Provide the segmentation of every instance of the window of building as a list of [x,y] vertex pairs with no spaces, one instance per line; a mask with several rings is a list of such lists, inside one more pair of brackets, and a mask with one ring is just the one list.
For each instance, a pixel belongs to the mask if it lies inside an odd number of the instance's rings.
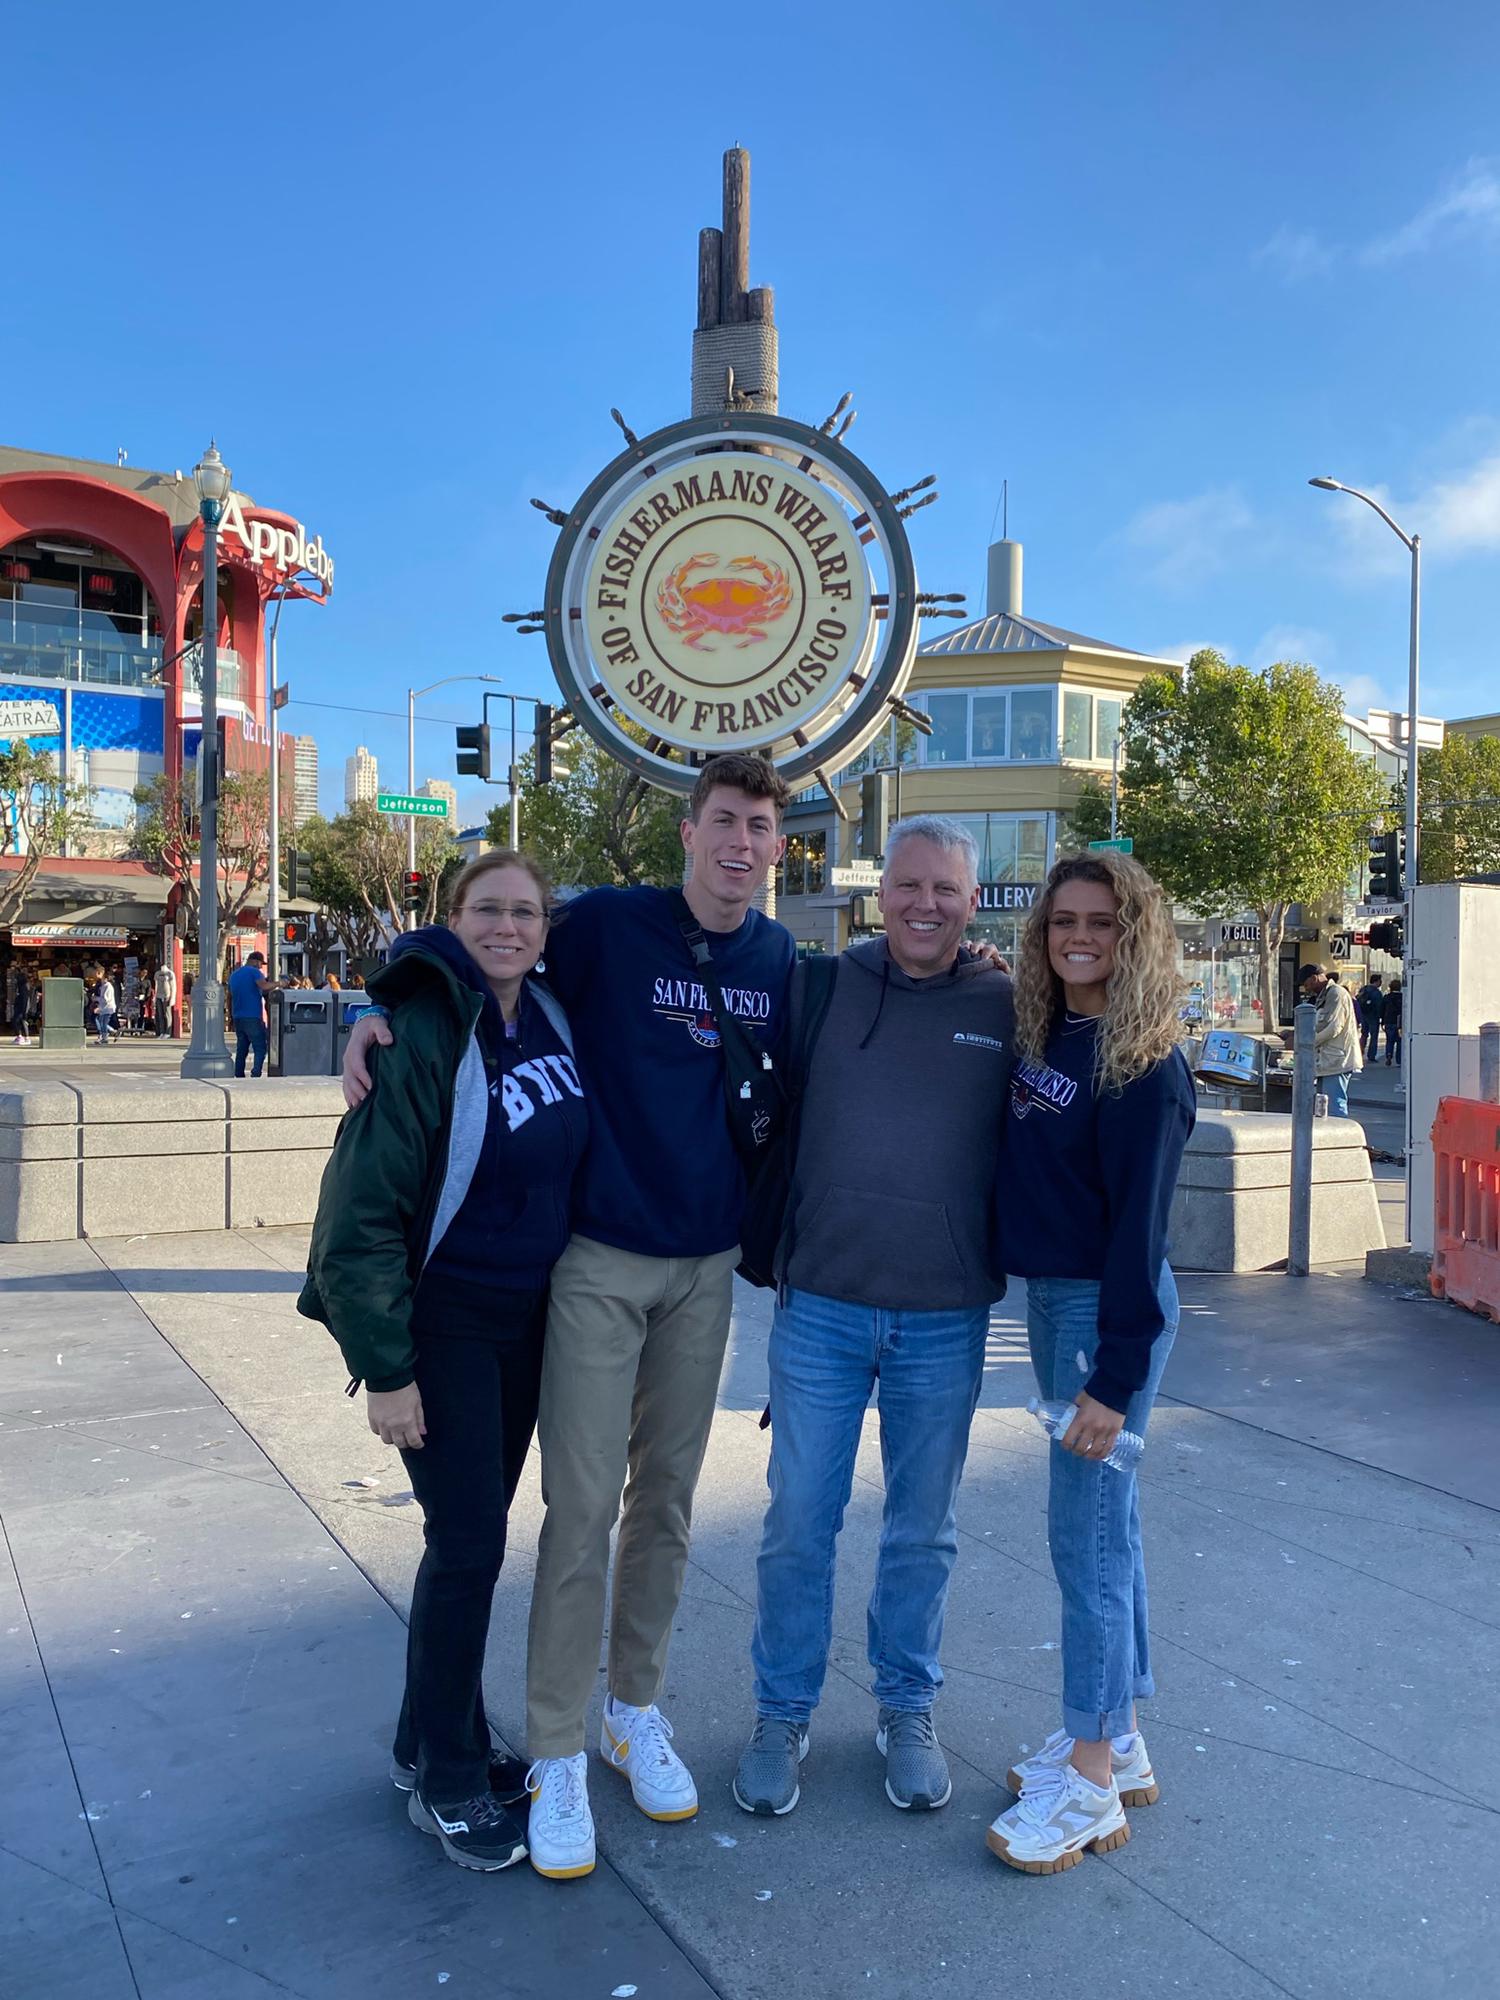
[[1010,696],[1011,718],[1010,756],[1014,761],[1049,762],[1054,759],[1053,725],[1055,690],[1048,689],[1015,689]]
[[1095,699],[1095,758],[1111,762],[1119,733],[1122,707],[1120,699],[1101,697]]
[[968,721],[969,697],[967,691],[935,691],[927,696],[925,707],[934,727],[923,744],[923,760],[927,765],[964,762],[969,760]]
[[823,829],[789,835],[778,878],[778,894],[786,896],[822,893],[825,885],[827,832]]
[[1093,697],[1085,692],[1069,689],[1063,691],[1062,755],[1068,759],[1088,760],[1092,757],[1093,725]]
[[51,680],[124,687],[160,685],[163,655],[160,615],[142,579],[129,564],[109,551],[66,538],[45,536],[8,546],[0,570],[0,678]]
[[922,761],[929,765],[972,762],[1051,762],[1056,758],[1055,724],[1057,689],[1040,688],[953,690],[933,691],[920,699],[935,725],[921,748]]

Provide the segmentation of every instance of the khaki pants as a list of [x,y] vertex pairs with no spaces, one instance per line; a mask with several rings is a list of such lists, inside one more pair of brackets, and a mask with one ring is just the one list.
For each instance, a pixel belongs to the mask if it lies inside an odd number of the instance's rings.
[[576,1755],[584,1746],[584,1720],[597,1678],[611,1527],[620,1517],[609,1628],[608,1687],[618,1700],[641,1707],[658,1700],[687,1560],[692,1502],[712,1423],[729,1324],[737,1248],[704,1258],[669,1259],[637,1255],[575,1235],[552,1274],[538,1426],[545,1510],[530,1617],[527,1678],[528,1752],[533,1758]]

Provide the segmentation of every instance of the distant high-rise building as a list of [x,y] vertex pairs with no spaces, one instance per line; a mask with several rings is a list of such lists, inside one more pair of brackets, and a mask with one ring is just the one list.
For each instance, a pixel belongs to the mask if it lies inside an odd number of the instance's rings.
[[293,812],[294,822],[299,828],[318,813],[318,753],[315,739],[307,735],[296,735],[294,739],[294,797]]
[[379,788],[377,760],[367,748],[361,745],[345,763],[345,806],[349,807],[361,802],[375,802]]
[[419,795],[443,800],[446,806],[449,834],[456,834],[458,828],[457,799],[456,789],[451,783],[429,778],[419,789]]

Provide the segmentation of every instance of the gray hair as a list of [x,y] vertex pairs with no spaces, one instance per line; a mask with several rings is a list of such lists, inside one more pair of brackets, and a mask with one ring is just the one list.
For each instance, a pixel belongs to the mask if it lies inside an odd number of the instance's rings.
[[886,840],[885,869],[890,869],[897,847],[903,840],[923,837],[944,851],[961,856],[971,882],[977,883],[979,858],[977,842],[967,828],[954,818],[937,814],[915,814],[897,821],[890,827]]

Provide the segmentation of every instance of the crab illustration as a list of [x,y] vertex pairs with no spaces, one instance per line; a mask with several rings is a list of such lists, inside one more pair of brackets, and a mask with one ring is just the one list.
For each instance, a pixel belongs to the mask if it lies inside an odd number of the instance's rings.
[[[685,640],[689,649],[702,650],[704,639],[714,634],[735,638],[739,650],[768,637],[766,628],[790,608],[793,598],[792,584],[784,570],[753,556],[740,556],[723,566],[717,553],[700,553],[691,556],[667,573],[658,588],[655,604],[664,623]],[[716,573],[690,582],[695,573],[706,570]]]

